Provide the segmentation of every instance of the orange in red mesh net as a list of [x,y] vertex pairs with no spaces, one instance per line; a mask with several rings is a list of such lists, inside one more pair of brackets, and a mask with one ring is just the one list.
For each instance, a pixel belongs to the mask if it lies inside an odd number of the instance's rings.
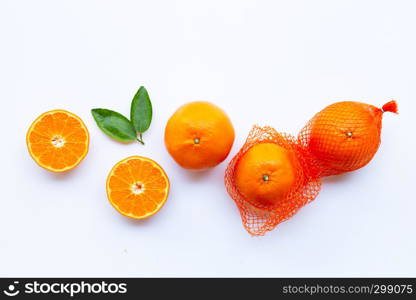
[[287,134],[278,132],[270,127],[262,127],[254,126],[243,146],[227,167],[225,175],[225,184],[228,192],[237,205],[239,209],[245,229],[252,235],[263,235],[268,231],[272,230],[280,223],[291,217],[302,207],[317,197],[321,187],[320,177],[334,175],[355,170],[364,166],[373,158],[380,144],[381,118],[385,111],[397,113],[397,105],[395,101],[390,101],[380,109],[374,106],[357,102],[339,102],[329,106],[314,116],[301,131],[297,138]]
[[254,126],[247,139],[246,143],[229,164],[226,171],[225,180],[227,191],[236,203],[240,211],[244,227],[251,235],[262,235],[275,228],[278,224],[294,215],[300,208],[314,199],[318,195],[321,185],[320,180],[309,169],[306,159],[309,155],[298,145],[295,137],[279,133],[271,127],[262,127]]
[[370,162],[379,148],[383,112],[392,112],[397,113],[397,105],[395,101],[391,101],[385,104],[381,109],[374,106],[358,102],[346,101],[332,104],[327,107],[315,115],[302,130],[298,136],[299,142],[310,151],[321,169],[321,176],[335,175],[355,170],[361,168]]

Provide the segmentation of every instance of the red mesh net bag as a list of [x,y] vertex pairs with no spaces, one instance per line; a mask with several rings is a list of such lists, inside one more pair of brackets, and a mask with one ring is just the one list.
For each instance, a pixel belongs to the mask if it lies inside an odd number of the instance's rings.
[[[245,229],[252,235],[263,235],[268,231],[272,230],[280,223],[286,220],[292,216],[302,207],[316,198],[321,188],[321,183],[316,171],[312,168],[308,162],[310,153],[303,147],[299,144],[296,138],[290,135],[279,133],[271,127],[264,127],[254,126],[250,133],[245,143],[238,153],[229,164],[226,170],[225,177],[225,183],[228,193],[238,206]],[[279,197],[279,201],[275,203],[263,203],[259,201],[253,201],[250,198],[243,196],[236,183],[236,170],[242,158],[253,146],[258,145],[263,143],[268,144],[275,144],[285,149],[290,156],[294,174],[293,175],[294,181],[289,190],[283,195]]]
[[309,150],[311,159],[309,163],[319,172],[319,176],[325,176],[336,175],[356,170],[363,167],[369,163],[379,148],[382,123],[382,117],[384,112],[398,112],[396,101],[391,101],[385,104],[381,109],[371,105],[359,102],[346,101],[332,104],[328,106],[313,117],[301,131],[298,136],[298,143],[308,150]]
[[[383,113],[388,112],[397,113],[398,109],[395,101],[387,102],[381,109],[374,106],[358,102],[346,101],[332,104],[315,115],[300,132],[297,138],[287,134],[278,132],[270,127],[262,127],[254,126],[242,148],[231,161],[226,170],[225,177],[225,183],[228,193],[238,206],[245,229],[252,235],[263,235],[268,231],[272,230],[280,223],[291,217],[302,207],[317,197],[321,187],[320,177],[341,174],[359,169],[369,163],[379,148]],[[272,160],[275,167],[273,177],[269,177],[268,172],[260,173],[256,169],[267,170],[264,166],[269,166]]]

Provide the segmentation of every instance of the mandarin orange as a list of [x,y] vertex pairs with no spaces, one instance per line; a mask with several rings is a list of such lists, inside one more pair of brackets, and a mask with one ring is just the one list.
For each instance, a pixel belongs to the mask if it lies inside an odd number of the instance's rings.
[[89,134],[87,128],[81,119],[72,113],[64,110],[54,110],[45,113],[38,117],[32,124],[27,132],[26,139],[28,150],[31,156],[38,165],[47,170],[58,173],[71,170],[77,166],[84,158],[88,152],[89,144]]
[[358,102],[346,101],[332,104],[327,107],[314,116],[314,117],[301,132],[299,137],[318,161],[325,169],[322,175],[334,175],[359,169],[368,164],[372,159],[376,153],[379,147],[383,112],[387,111],[397,113],[397,106],[394,100],[384,105],[382,109],[376,107],[368,104]]
[[236,166],[235,173],[235,184],[238,190],[246,200],[256,207],[269,207],[277,204],[286,197],[294,185],[296,180],[296,172],[293,166],[293,154],[284,148],[274,143],[260,143],[253,146],[242,155]]
[[182,106],[174,113],[168,121],[165,130],[165,144],[168,151],[177,163],[184,168],[191,169],[204,169],[213,167],[224,161],[230,151],[234,141],[234,129],[230,120],[224,111],[212,103],[199,101],[189,103]]
[[138,156],[132,156],[121,161],[114,166],[108,175],[106,187],[108,199],[112,206],[121,214],[128,217],[136,219],[143,219],[151,216],[155,214],[162,208],[168,197],[170,185],[168,177],[162,167],[154,161],[149,158]]

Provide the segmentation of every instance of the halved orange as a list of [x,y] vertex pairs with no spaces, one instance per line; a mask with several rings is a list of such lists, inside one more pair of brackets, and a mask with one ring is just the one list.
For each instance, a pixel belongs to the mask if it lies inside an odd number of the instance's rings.
[[26,141],[29,152],[31,156],[38,165],[47,170],[58,173],[69,171],[76,167],[84,158],[88,152],[89,144],[89,134],[87,128],[81,119],[74,114],[64,110],[54,110],[45,113],[38,117],[32,124],[27,132]]
[[151,216],[157,213],[165,203],[169,193],[169,180],[162,167],[152,160],[148,158],[139,156],[133,156],[125,159],[116,164],[109,173],[106,184],[107,196],[112,206],[122,215],[136,219],[143,219]]

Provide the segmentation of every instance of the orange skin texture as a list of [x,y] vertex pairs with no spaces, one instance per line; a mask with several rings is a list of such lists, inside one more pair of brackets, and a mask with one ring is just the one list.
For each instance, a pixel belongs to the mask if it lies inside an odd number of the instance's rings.
[[212,103],[206,102],[199,101],[186,104],[180,107],[171,117],[168,121],[165,130],[165,144],[168,151],[175,161],[184,168],[197,170],[211,168],[225,160],[229,153],[233,144],[235,135],[233,126],[230,120],[224,111]]
[[[273,143],[260,143],[250,148],[241,158],[236,167],[235,176],[235,183],[238,190],[249,202],[258,207],[266,207],[275,205],[285,198],[295,184],[295,171],[292,164],[293,159],[290,153],[284,148]],[[264,175],[268,176],[268,181],[264,180]]]
[[381,123],[383,111],[374,106],[358,102],[346,101],[333,104],[327,107],[316,115],[312,120],[310,124],[310,139],[308,143],[308,147],[312,154],[327,167],[332,169],[330,175],[333,175],[358,169],[369,163],[377,151],[380,144]]

